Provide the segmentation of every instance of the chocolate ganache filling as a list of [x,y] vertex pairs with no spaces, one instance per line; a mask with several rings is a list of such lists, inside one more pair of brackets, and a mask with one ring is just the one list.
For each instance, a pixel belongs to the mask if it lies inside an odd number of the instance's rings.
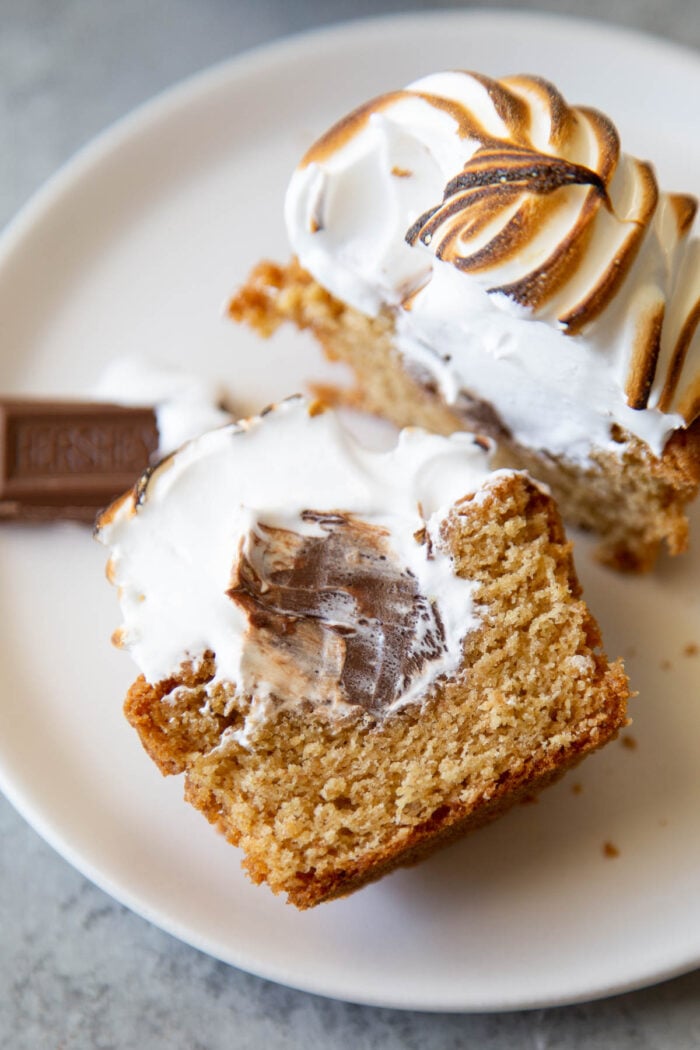
[[399,700],[417,674],[445,651],[445,633],[437,608],[419,591],[416,577],[396,560],[387,529],[357,519],[346,513],[303,511],[302,521],[315,524],[323,535],[308,535],[259,523],[243,541],[228,594],[248,615],[247,643],[242,671],[246,692],[266,687],[276,700],[305,699],[326,706],[349,704],[379,715]]

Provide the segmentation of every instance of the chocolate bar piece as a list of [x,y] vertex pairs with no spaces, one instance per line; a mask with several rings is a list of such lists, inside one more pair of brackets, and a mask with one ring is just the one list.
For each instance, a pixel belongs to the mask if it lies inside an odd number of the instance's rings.
[[153,409],[82,402],[17,399],[0,399],[0,521],[43,522],[62,520],[93,522],[97,512],[130,487],[147,467],[158,447],[158,431]]

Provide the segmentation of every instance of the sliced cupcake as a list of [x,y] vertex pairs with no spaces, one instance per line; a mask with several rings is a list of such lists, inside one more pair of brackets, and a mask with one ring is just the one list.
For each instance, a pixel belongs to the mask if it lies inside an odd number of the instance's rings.
[[556,507],[550,497],[523,473],[490,470],[487,442],[463,433],[447,438],[408,428],[390,451],[369,451],[350,435],[333,412],[296,397],[255,418],[214,431],[183,446],[101,516],[97,537],[110,548],[109,577],[119,590],[124,622],[115,637],[143,671],[127,695],[125,713],[163,774],[185,773],[185,797],[244,852],[247,873],[302,909],[342,895],[494,818],[517,801],[539,790],[612,737],[626,721],[627,680],[620,664],[606,662],[596,625],[583,601]]

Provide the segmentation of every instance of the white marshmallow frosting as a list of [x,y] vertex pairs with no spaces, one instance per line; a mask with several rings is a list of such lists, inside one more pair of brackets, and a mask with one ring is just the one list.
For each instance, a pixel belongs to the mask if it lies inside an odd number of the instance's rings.
[[615,423],[660,454],[670,433],[692,421],[700,411],[700,249],[687,238],[696,210],[692,197],[660,193],[650,166],[620,152],[616,128],[596,110],[570,107],[551,85],[534,77],[512,77],[497,81],[475,74],[454,72],[431,75],[363,106],[333,128],[312,147],[292,177],[286,200],[286,220],[291,244],[302,265],[332,294],[369,316],[388,309],[395,317],[395,342],[407,363],[432,379],[447,402],[458,407],[461,392],[490,403],[517,443],[586,464],[592,447],[613,447],[611,428]]
[[331,514],[341,512],[382,531],[405,579],[408,574],[442,623],[444,646],[411,677],[395,706],[421,696],[439,676],[453,673],[459,666],[465,634],[479,623],[473,600],[474,584],[458,576],[439,536],[440,525],[456,500],[481,490],[498,472],[489,472],[489,454],[467,433],[445,438],[414,429],[403,430],[394,449],[378,452],[360,446],[331,411],[316,412],[303,397],[294,397],[257,417],[204,434],[169,457],[101,517],[97,537],[110,548],[109,577],[119,590],[124,625],[118,635],[149,682],[156,683],[173,675],[186,660],[195,664],[207,650],[216,654],[216,682],[232,683],[240,693],[254,691],[263,706],[270,698],[270,682],[262,675],[254,681],[245,672],[248,619],[244,610],[229,594],[241,555],[265,530],[280,529],[305,537],[324,536],[323,528],[309,511]]

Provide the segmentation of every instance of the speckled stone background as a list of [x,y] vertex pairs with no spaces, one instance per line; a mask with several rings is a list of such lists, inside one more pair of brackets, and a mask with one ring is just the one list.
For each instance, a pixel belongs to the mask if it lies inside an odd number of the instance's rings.
[[[612,1048],[623,1050],[686,1050],[700,1046],[700,971],[642,992],[587,1005],[504,1015],[431,1015],[358,1007],[284,989],[221,964],[180,943],[125,910],[69,868],[0,797],[0,1050],[112,1050],[116,1048],[195,1050],[304,1048],[308,1050],[453,1050]],[[182,77],[259,43],[316,25],[374,13],[467,4],[414,3],[407,0],[49,0],[0,0],[0,225],[7,221],[38,185],[91,136],[138,103]],[[541,0],[536,7],[631,26],[700,48],[700,3],[696,0]],[[522,0],[504,6],[525,9],[535,6]]]

